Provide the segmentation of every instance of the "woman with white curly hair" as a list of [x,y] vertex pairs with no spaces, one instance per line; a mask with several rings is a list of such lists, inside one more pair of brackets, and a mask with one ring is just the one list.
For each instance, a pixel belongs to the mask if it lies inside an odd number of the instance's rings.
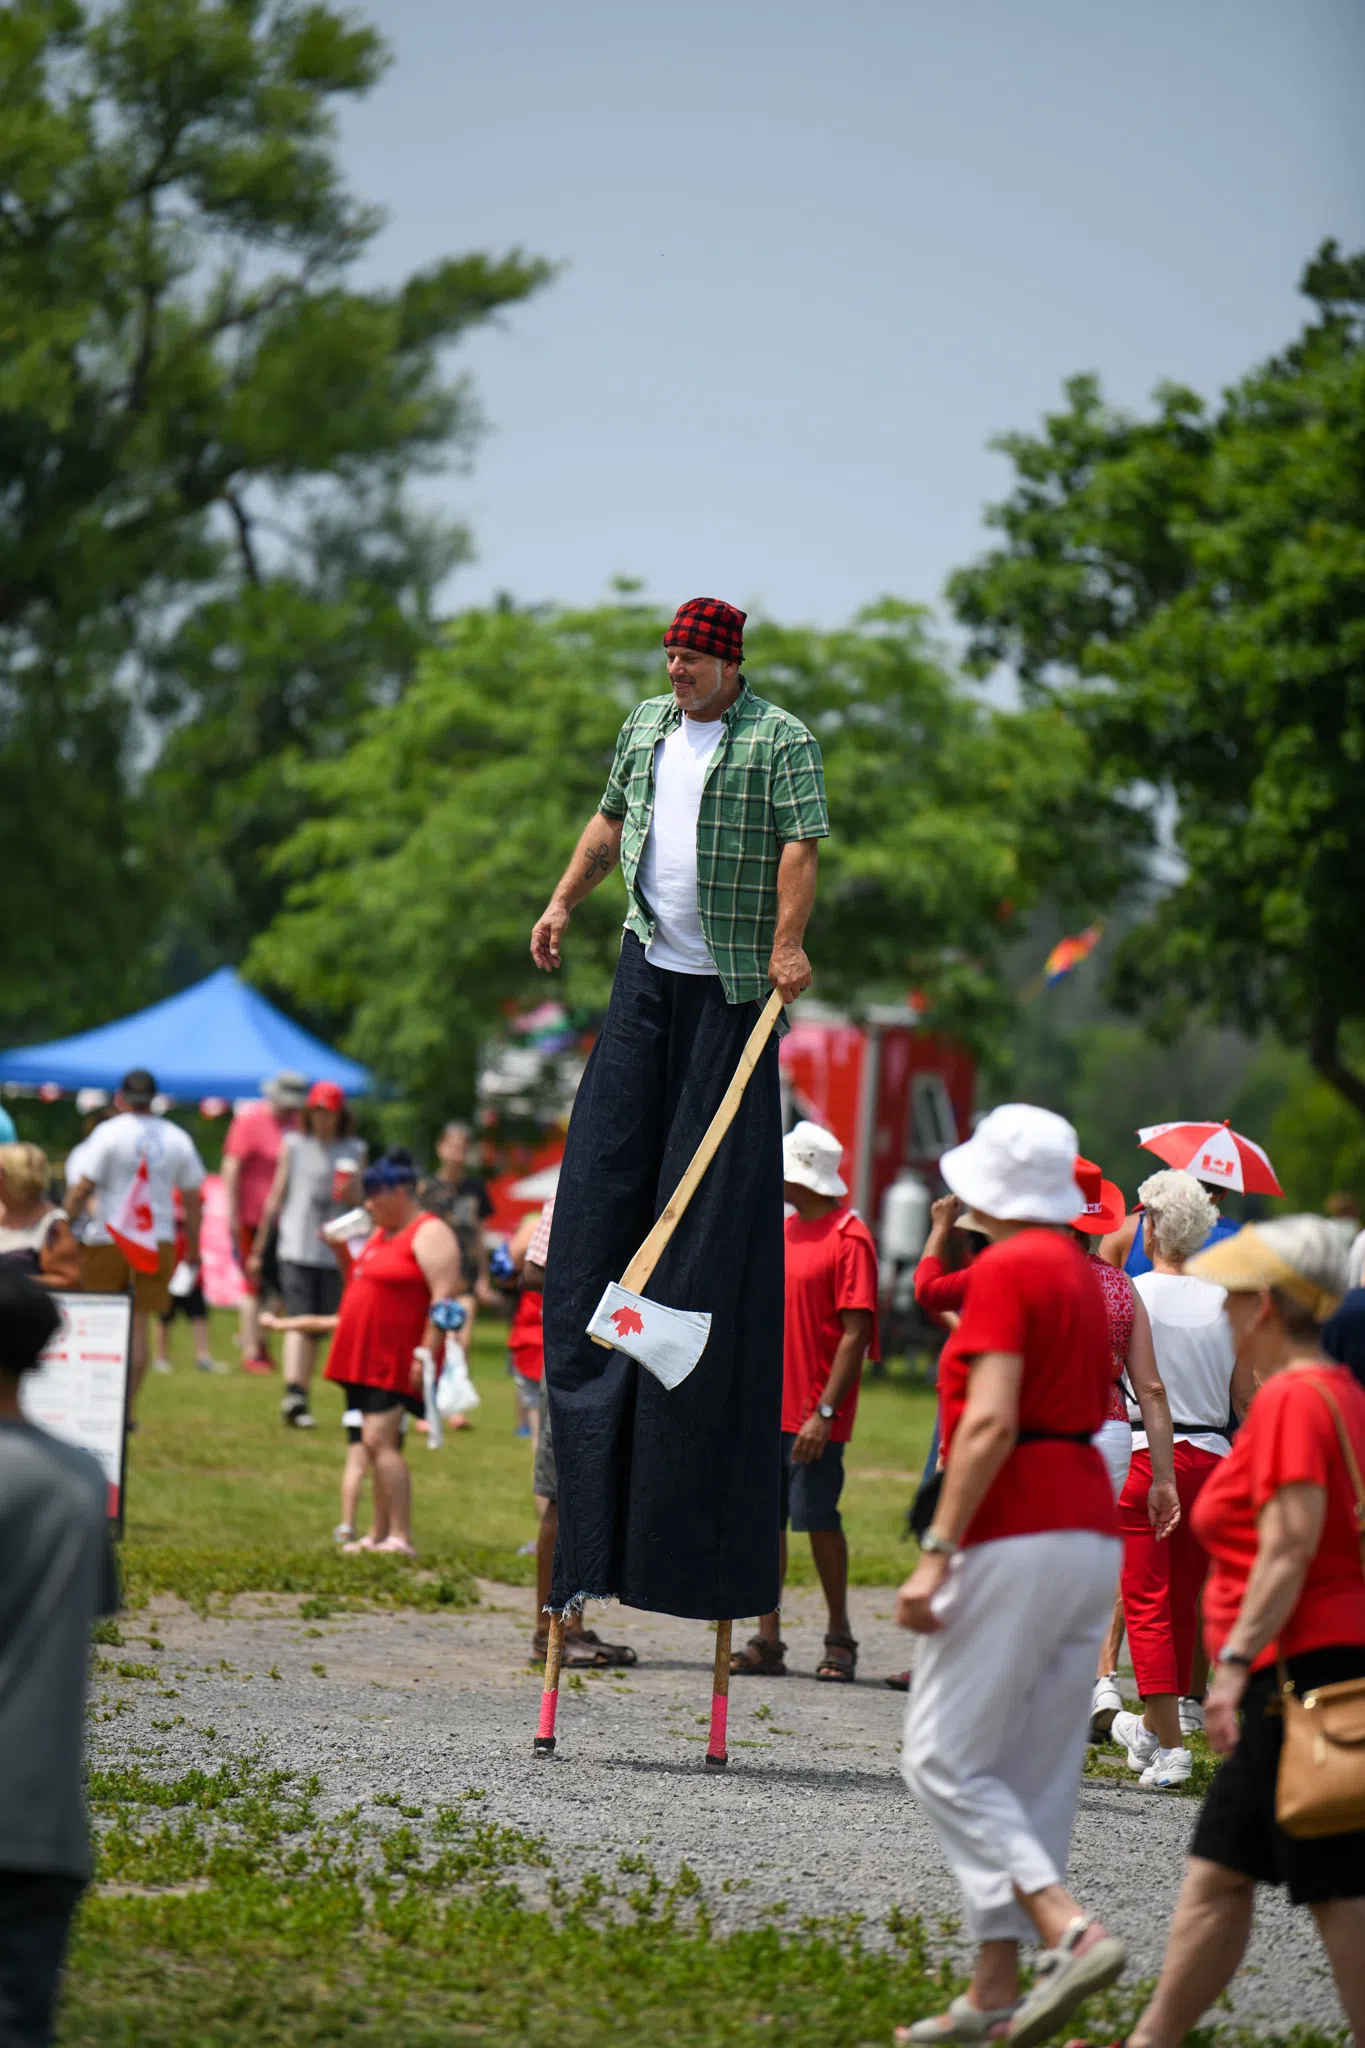
[[1141,1184],[1145,1247],[1153,1268],[1132,1282],[1148,1313],[1159,1372],[1170,1403],[1180,1521],[1165,1543],[1156,1542],[1146,1508],[1153,1475],[1146,1432],[1134,1430],[1132,1467],[1118,1506],[1124,1552],[1120,1586],[1136,1685],[1144,1706],[1141,1716],[1125,1711],[1115,1714],[1111,1731],[1145,1790],[1165,1790],[1190,1778],[1194,1762],[1180,1726],[1180,1699],[1189,1692],[1197,1636],[1199,1595],[1207,1569],[1207,1557],[1193,1532],[1191,1513],[1200,1490],[1231,1447],[1227,1433],[1230,1397],[1240,1409],[1246,1389],[1232,1390],[1235,1361],[1222,1288],[1184,1272],[1185,1262],[1205,1243],[1217,1218],[1216,1207],[1200,1182],[1183,1170],[1161,1170]]

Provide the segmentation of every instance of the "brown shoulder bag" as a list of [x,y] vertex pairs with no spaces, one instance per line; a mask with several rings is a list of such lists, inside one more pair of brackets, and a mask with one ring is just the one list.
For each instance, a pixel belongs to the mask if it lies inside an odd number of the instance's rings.
[[[1303,1840],[1365,1830],[1365,1676],[1315,1688],[1299,1698],[1281,1657],[1278,1668],[1284,1729],[1277,1781],[1276,1814],[1279,1825],[1291,1836]],[[1335,1397],[1319,1380],[1310,1382],[1329,1406],[1355,1495],[1355,1520],[1365,1574],[1365,1482]]]

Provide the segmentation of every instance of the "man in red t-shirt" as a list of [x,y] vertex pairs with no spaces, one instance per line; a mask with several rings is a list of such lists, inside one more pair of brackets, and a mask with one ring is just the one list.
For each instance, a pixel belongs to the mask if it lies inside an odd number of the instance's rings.
[[[784,1197],[790,1209],[785,1225],[784,1379],[782,1408],[781,1569],[785,1580],[787,1527],[807,1533],[829,1612],[818,1678],[832,1682],[852,1682],[858,1653],[847,1615],[848,1553],[838,1505],[843,1485],[843,1449],[851,1437],[863,1360],[879,1356],[876,1315],[878,1284],[875,1244],[864,1222],[840,1204],[848,1189],[838,1171],[842,1150],[837,1137],[804,1120],[784,1140]],[[760,1617],[757,1635],[732,1658],[732,1672],[778,1675],[786,1671],[777,1610]]]
[[258,1290],[248,1271],[248,1261],[275,1175],[285,1133],[295,1127],[309,1091],[305,1076],[284,1070],[262,1084],[263,1101],[244,1104],[235,1113],[223,1143],[222,1172],[227,1197],[229,1232],[234,1254],[243,1271],[245,1291],[240,1304],[239,1340],[243,1370],[259,1374],[275,1370],[260,1329]]

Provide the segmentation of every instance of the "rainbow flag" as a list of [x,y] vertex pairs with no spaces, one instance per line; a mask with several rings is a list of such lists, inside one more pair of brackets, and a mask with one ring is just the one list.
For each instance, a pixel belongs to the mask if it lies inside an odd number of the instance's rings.
[[1103,937],[1104,923],[1096,922],[1077,934],[1064,937],[1056,943],[1049,953],[1039,974],[1022,992],[1022,1001],[1030,1001],[1045,987],[1051,987],[1071,973],[1093,953]]
[[1042,971],[1044,986],[1051,986],[1069,974],[1095,950],[1103,936],[1104,924],[1096,922],[1078,934],[1063,938],[1054,946],[1047,957]]

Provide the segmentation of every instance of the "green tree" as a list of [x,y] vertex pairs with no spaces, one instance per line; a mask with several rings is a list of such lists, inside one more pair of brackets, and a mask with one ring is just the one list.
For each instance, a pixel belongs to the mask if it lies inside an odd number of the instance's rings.
[[1155,791],[1174,798],[1177,874],[1118,952],[1116,997],[1170,1033],[1194,1012],[1303,1048],[1320,1078],[1365,1114],[1365,1066],[1350,1056],[1351,1033],[1365,1022],[1365,950],[1360,937],[1359,883],[1365,861],[1365,257],[1344,258],[1327,243],[1302,279],[1315,312],[1295,343],[1229,390],[1215,411],[1176,387],[1162,389],[1150,421],[1110,412],[1090,378],[1068,386],[1068,406],[1037,437],[1007,436],[1017,487],[991,515],[1003,542],[949,586],[978,667],[1010,662],[1032,702],[1059,705],[1089,739],[1108,788]]
[[[471,1094],[478,1048],[507,1007],[548,991],[529,961],[529,931],[602,793],[621,719],[634,702],[665,687],[660,641],[665,619],[636,603],[589,612],[475,611],[459,616],[401,701],[367,715],[357,741],[337,760],[300,768],[298,778],[313,816],[281,850],[280,865],[293,880],[286,909],[251,951],[248,966],[294,1000],[326,1004],[351,1047],[432,1119]],[[961,689],[936,655],[918,610],[886,600],[839,633],[761,625],[750,634],[749,680],[808,722],[822,741],[832,820],[810,943],[818,994],[836,998],[924,991],[939,1021],[983,1043],[994,1037],[1013,1004],[998,967],[1011,918],[1047,886],[1074,894],[1077,872],[1117,888],[1144,826],[1139,812],[1092,796],[1084,739],[1053,709],[1000,713]],[[617,875],[576,913],[554,990],[572,1008],[605,1003],[625,901]]]
[[[6,1036],[37,1022],[52,1029],[130,995],[169,896],[170,925],[210,952],[235,949],[264,905],[260,852],[298,817],[274,764],[335,747],[357,709],[400,690],[429,628],[433,588],[464,546],[460,530],[417,520],[404,498],[408,479],[468,448],[478,420],[468,391],[445,367],[447,345],[544,281],[547,266],[517,254],[444,259],[392,288],[357,289],[347,275],[381,223],[345,190],[335,162],[334,104],[371,88],[386,61],[377,34],[345,13],[311,0],[119,0],[86,10],[71,0],[14,0],[0,12],[0,829],[7,887],[29,913],[7,921],[0,1018]],[[166,727],[173,730],[161,776],[143,790],[144,769]]]

